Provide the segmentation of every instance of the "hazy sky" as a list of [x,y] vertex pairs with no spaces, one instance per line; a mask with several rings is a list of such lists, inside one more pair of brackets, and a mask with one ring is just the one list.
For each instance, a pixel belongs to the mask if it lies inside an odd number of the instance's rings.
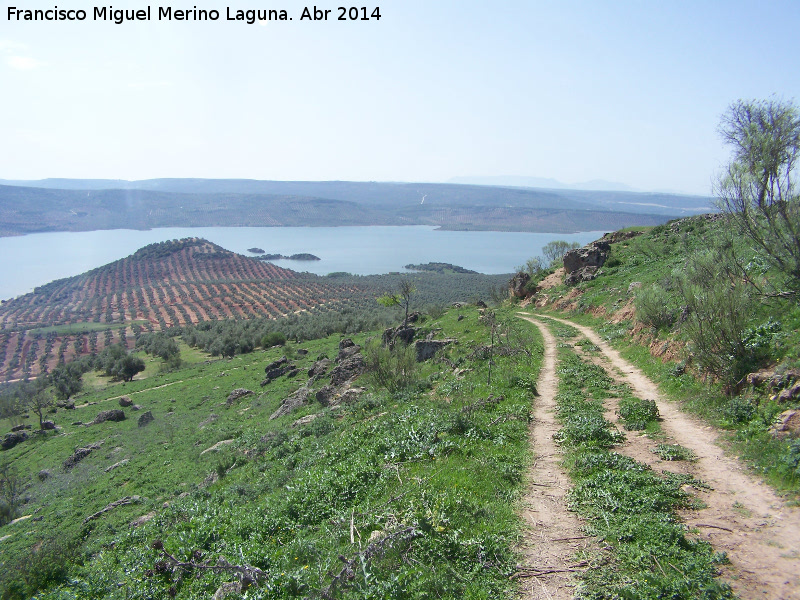
[[[9,22],[8,4],[51,10],[56,2],[9,0],[0,16],[0,179],[30,179],[50,177],[138,179],[160,177],[233,177],[288,180],[329,180],[445,181],[455,176],[518,175],[555,178],[568,183],[602,178],[647,190],[663,189],[708,194],[712,177],[728,156],[715,130],[721,114],[734,99],[769,97],[800,101],[800,1],[693,1],[567,2],[443,0],[379,0],[381,20],[336,22],[338,3],[319,0],[318,7],[333,10],[327,22],[299,21],[305,3],[224,4],[223,0],[199,0],[194,4],[151,3],[153,21],[120,24],[92,20],[92,3],[64,0],[58,8],[83,8],[90,14],[84,22]],[[251,25],[225,21],[227,7],[238,9],[286,9],[293,21]],[[158,22],[158,7],[217,9],[222,15],[217,22]],[[141,2],[114,2],[114,8],[148,6]]]

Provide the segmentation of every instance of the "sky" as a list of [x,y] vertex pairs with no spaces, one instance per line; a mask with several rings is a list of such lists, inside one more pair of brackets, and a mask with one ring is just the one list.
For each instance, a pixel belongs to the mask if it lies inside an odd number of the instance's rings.
[[[376,0],[381,19],[338,21],[338,4],[318,0],[317,8],[332,10],[327,21],[301,20],[302,2],[224,4],[235,0],[200,0],[192,5],[151,2],[152,21],[120,23],[92,20],[91,2],[58,2],[59,9],[85,9],[86,21],[31,22],[8,20],[7,7],[52,9],[56,2],[6,0],[0,22],[0,179],[81,178],[141,179],[171,177],[444,182],[454,177],[517,176],[552,178],[568,183],[602,179],[642,190],[710,194],[713,177],[729,158],[716,129],[721,115],[734,100],[769,98],[800,102],[800,1],[574,1]],[[158,7],[218,9],[221,18],[214,22],[158,22]],[[226,20],[226,9],[285,9],[293,21],[252,24]],[[141,1],[113,3],[114,8],[147,7]]]

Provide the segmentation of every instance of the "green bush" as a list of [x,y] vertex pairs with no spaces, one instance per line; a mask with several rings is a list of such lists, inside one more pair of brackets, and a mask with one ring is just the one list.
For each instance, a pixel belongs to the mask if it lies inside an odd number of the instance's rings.
[[279,332],[272,332],[264,335],[261,340],[261,346],[264,348],[269,348],[275,346],[282,346],[286,344],[287,338],[283,333]]
[[417,380],[418,364],[416,360],[416,352],[413,346],[399,343],[390,348],[377,341],[373,341],[366,346],[364,353],[366,371],[367,377],[374,386],[388,390],[391,394],[411,386]]
[[675,321],[677,312],[673,298],[670,295],[663,287],[657,284],[652,285],[641,288],[636,295],[635,300],[636,316],[639,321],[657,330],[670,327]]

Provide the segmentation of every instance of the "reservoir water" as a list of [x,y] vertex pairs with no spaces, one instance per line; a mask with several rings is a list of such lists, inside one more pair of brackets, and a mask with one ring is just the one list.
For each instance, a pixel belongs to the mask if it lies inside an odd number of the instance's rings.
[[404,271],[404,265],[412,263],[445,262],[487,274],[508,273],[531,257],[541,253],[541,248],[550,241],[560,239],[585,244],[602,236],[602,231],[562,234],[478,231],[440,231],[430,226],[374,226],[370,227],[262,227],[164,228],[149,230],[108,230],[85,232],[52,232],[0,238],[0,299],[8,299],[31,291],[35,287],[60,278],[76,275],[127,256],[149,243],[189,237],[201,237],[237,253],[252,256],[246,249],[257,246],[267,252],[286,255],[310,253],[320,257],[321,261],[273,261],[278,265],[298,271],[306,271],[322,275],[337,271],[363,275]]

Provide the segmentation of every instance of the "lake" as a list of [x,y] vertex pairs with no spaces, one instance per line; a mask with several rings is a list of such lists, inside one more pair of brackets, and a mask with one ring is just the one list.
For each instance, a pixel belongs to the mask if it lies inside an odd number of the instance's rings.
[[282,267],[323,275],[337,270],[364,275],[403,271],[404,265],[412,263],[445,262],[487,274],[508,273],[532,256],[540,255],[542,246],[557,238],[583,245],[602,236],[602,231],[562,234],[478,231],[440,231],[430,226],[364,226],[358,227],[262,227],[162,228],[150,230],[108,230],[85,232],[52,232],[0,238],[0,298],[7,299],[32,291],[35,287],[60,278],[76,275],[129,255],[147,244],[186,237],[201,237],[237,253],[252,256],[246,249],[257,246],[269,253],[288,255],[307,252],[320,257],[321,261],[272,261]]

